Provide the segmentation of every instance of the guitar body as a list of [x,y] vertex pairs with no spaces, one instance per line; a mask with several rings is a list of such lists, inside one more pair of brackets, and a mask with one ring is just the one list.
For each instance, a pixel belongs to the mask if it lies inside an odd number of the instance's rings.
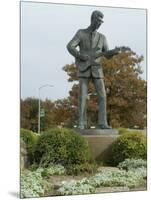
[[[96,58],[95,55],[100,49],[99,47],[94,47],[96,48],[92,48],[91,50],[83,52],[84,55],[88,55],[88,59],[85,61],[82,60],[78,58],[76,58],[76,62],[75,62],[78,67],[81,72],[86,72],[84,71],[88,70],[89,67],[94,66],[99,66],[100,64],[100,58]],[[101,53],[102,55],[102,52]]]
[[98,63],[93,60],[88,59],[87,61],[79,60],[81,59],[76,59],[76,63],[75,61],[76,66],[78,66],[78,67],[80,71],[80,72],[84,72],[90,68],[88,67],[94,66],[98,66],[101,64],[99,63]]

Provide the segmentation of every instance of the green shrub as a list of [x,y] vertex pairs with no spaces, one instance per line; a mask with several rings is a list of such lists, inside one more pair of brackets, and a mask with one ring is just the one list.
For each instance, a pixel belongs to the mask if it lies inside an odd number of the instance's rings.
[[141,132],[136,131],[132,132],[129,132],[125,134],[118,137],[116,141],[112,144],[110,151],[109,160],[108,158],[108,163],[112,165],[116,165],[128,158],[141,159],[142,159],[146,160],[147,156],[147,151],[146,136]]
[[140,134],[145,133],[143,131],[139,130],[131,129],[125,128],[119,127],[121,128],[117,128],[119,135],[122,135],[130,132],[133,133],[142,133]]
[[120,127],[120,128],[117,129],[119,133],[119,135],[125,134],[125,133],[129,132],[129,129]]
[[64,175],[65,173],[65,168],[61,165],[57,164],[59,165],[50,164],[52,165],[50,165],[46,168],[38,168],[37,171],[40,171],[42,176],[48,178],[53,175]]
[[27,154],[26,145],[22,138],[20,140],[20,148],[21,146],[20,151],[20,165],[21,169],[23,169],[27,167],[28,165],[28,161]]
[[93,174],[92,173],[96,172],[97,168],[97,165],[94,163],[85,163],[83,164],[77,164],[79,165],[74,164],[67,167],[67,174],[70,175],[77,175],[85,173]]
[[20,134],[21,139],[23,140],[26,146],[28,157],[29,163],[31,164],[34,160],[34,148],[37,141],[38,136],[37,135],[37,134],[29,130],[23,129],[21,129]]
[[51,129],[40,136],[37,142],[34,155],[35,155],[35,161],[41,166],[45,167],[50,166],[48,165],[52,163],[55,164],[60,164],[64,166],[69,166],[75,164],[80,164],[85,163],[90,161],[91,157],[87,141],[78,133],[70,129],[61,128],[63,129],[61,129],[57,128],[55,129]]

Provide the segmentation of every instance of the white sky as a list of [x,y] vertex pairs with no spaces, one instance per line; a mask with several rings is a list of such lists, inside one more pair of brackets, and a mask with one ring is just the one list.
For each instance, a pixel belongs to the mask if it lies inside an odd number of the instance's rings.
[[77,30],[81,28],[85,28],[89,25],[91,13],[96,9],[102,11],[104,14],[104,22],[98,31],[106,35],[110,49],[116,46],[128,46],[139,55],[144,55],[144,61],[142,65],[144,71],[143,78],[146,79],[146,11],[141,9],[137,9],[102,7],[82,6],[64,5],[45,3],[40,3],[22,2],[21,7],[21,98],[32,97],[38,97],[38,88],[43,85],[48,84],[54,85],[54,88],[47,87],[43,88],[40,94],[43,99],[48,98],[54,100],[67,97],[69,89],[71,88],[72,84],[67,82],[68,75],[61,69],[65,65],[74,62],[74,58],[67,52],[66,47],[67,44],[71,39]]

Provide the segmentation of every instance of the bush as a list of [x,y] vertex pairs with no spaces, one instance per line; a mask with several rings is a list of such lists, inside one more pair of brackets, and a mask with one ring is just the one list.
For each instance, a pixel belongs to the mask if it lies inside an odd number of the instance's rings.
[[40,167],[41,166],[45,167],[50,166],[48,165],[52,163],[55,164],[60,164],[64,166],[69,166],[75,164],[81,164],[86,163],[90,161],[91,157],[87,141],[78,133],[70,129],[61,128],[63,129],[61,129],[57,128],[55,129],[51,129],[41,135],[40,136],[38,140],[35,148],[35,152],[34,154],[36,163],[38,163]]
[[90,174],[96,172],[97,168],[97,165],[92,163],[86,163],[82,164],[77,164],[79,165],[74,164],[70,166],[67,167],[67,174],[70,175],[77,175],[85,173],[89,173]]
[[21,145],[20,152],[20,165],[21,169],[23,169],[27,167],[28,165],[28,161],[27,154],[26,145],[22,138],[20,140],[20,147]]
[[35,171],[37,171],[41,172],[42,177],[49,178],[50,176],[57,175],[65,175],[65,169],[62,165],[58,165],[50,164],[52,165],[48,165],[50,166],[46,168],[39,168]]
[[129,132],[125,134],[118,137],[116,141],[112,144],[110,152],[110,156],[109,157],[108,163],[112,165],[116,165],[128,158],[141,159],[142,159],[146,160],[147,156],[147,148],[146,139],[145,135],[141,132],[137,132],[133,131],[135,132]]
[[21,139],[23,140],[26,146],[28,157],[28,159],[30,164],[33,163],[34,159],[34,148],[37,141],[38,136],[37,135],[37,134],[29,130],[23,129],[21,129],[20,134]]
[[125,134],[126,133],[130,131],[126,128],[123,128],[121,127],[117,129],[119,133],[119,135]]

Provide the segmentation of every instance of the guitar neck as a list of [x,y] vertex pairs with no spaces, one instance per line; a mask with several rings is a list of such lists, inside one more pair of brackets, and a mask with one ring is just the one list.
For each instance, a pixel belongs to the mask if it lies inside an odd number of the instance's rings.
[[100,58],[98,57],[104,56],[108,58],[109,57],[111,57],[118,54],[119,53],[115,52],[115,49],[110,50],[105,52],[101,52],[97,54],[96,58]]

